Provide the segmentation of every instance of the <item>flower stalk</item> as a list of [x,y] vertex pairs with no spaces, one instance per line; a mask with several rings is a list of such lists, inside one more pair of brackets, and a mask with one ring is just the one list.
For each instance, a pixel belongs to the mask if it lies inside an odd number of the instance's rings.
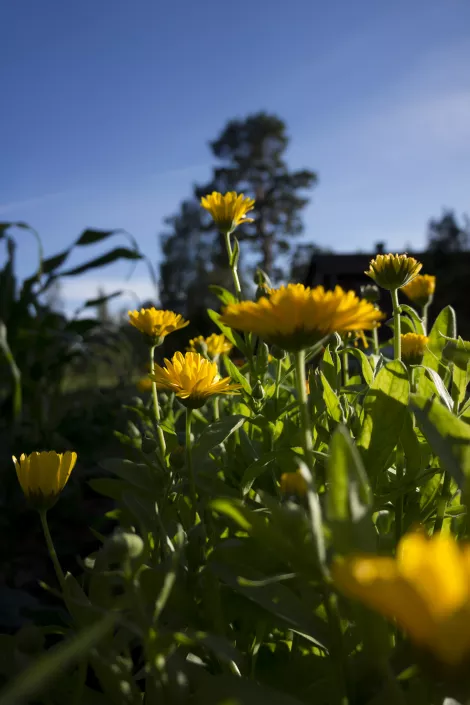
[[398,289],[391,289],[390,292],[392,300],[393,313],[394,325],[394,359],[401,360],[401,328],[400,307],[398,299]]
[[189,481],[191,500],[191,523],[194,525],[196,521],[197,505],[197,498],[192,457],[191,429],[192,417],[192,409],[188,408],[186,410],[185,440],[186,454],[186,462]]
[[60,564],[53,542],[50,532],[47,519],[47,510],[41,510],[39,513],[42,527],[46,543],[51,560],[53,564],[56,575],[62,591],[65,594],[65,577]]
[[[159,440],[160,452],[163,460],[165,459],[166,451],[166,444],[163,430],[160,424],[161,416],[156,383],[154,379],[152,379],[152,390],[154,413],[156,422],[158,439]],[[155,371],[154,364],[154,351],[156,346],[150,346],[150,366],[151,374],[153,375]]]
[[239,301],[242,301],[242,293],[241,286],[238,274],[238,268],[239,250],[238,241],[235,240],[236,243],[235,248],[232,248],[231,239],[231,232],[226,232],[224,235],[225,243],[229,262],[229,266],[232,274],[236,296]]

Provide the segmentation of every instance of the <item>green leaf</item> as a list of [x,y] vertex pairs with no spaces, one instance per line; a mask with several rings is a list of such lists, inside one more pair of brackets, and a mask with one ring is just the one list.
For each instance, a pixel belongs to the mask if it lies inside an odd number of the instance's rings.
[[223,287],[216,285],[209,285],[209,290],[217,296],[223,305],[227,305],[231,303],[236,303],[237,301],[236,297],[229,291]]
[[273,461],[277,461],[278,464],[282,466],[283,464],[293,460],[299,456],[291,449],[284,450],[278,450],[267,452],[250,464],[246,469],[243,475],[241,483],[243,493],[245,494],[249,492],[254,482],[268,467]]
[[452,411],[453,405],[453,401],[446,388],[441,378],[437,372],[433,369],[428,367],[422,366],[428,379],[430,379],[437,393],[441,400],[448,409]]
[[118,458],[107,458],[100,461],[100,466],[104,469],[116,475],[123,480],[134,486],[147,492],[155,490],[161,483],[157,482],[155,474],[157,470],[153,473],[147,465],[134,462],[126,459]]
[[321,379],[323,390],[323,398],[328,412],[331,418],[338,423],[341,422],[343,417],[342,410],[338,397],[330,385],[323,372],[320,372]]
[[107,302],[113,299],[122,295],[122,290],[118,290],[118,291],[92,299],[86,300],[82,307],[83,308],[95,307]]
[[211,309],[207,309],[207,313],[211,319],[218,327],[228,340],[244,354],[246,355],[247,349],[245,342],[241,336],[234,330],[229,327],[224,325],[220,320],[221,315],[215,311]]
[[61,266],[65,262],[69,255],[72,249],[68,249],[60,253],[44,260],[42,266],[42,270],[44,274],[50,274],[54,270]]
[[347,352],[355,357],[360,362],[363,376],[366,384],[370,386],[373,380],[374,374],[374,370],[372,366],[372,362],[371,358],[365,355],[363,351],[357,348],[347,348]]
[[112,250],[107,253],[74,268],[61,272],[61,276],[74,276],[85,272],[91,269],[98,268],[112,263],[120,259],[133,260],[137,260],[142,259],[142,255],[136,251],[123,247],[119,247]]
[[325,349],[321,365],[321,369],[331,388],[336,391],[339,387],[339,377],[341,367],[338,352],[330,350],[330,344]]
[[115,500],[120,500],[124,491],[129,488],[129,484],[120,480],[109,479],[105,478],[98,478],[96,479],[92,479],[88,481],[89,486],[97,493]]
[[418,425],[433,451],[439,458],[444,468],[450,473],[461,488],[464,486],[465,480],[470,474],[470,426],[453,414],[436,399],[428,399],[418,395],[411,395],[411,406],[414,411]]
[[327,465],[327,490],[326,515],[332,529],[332,538],[335,549],[343,554],[356,550],[371,551],[375,549],[375,534],[371,519],[372,495],[367,476],[359,453],[351,438],[350,433],[346,427],[340,425],[333,434],[330,446],[330,453]]
[[410,331],[420,335],[425,335],[424,329],[423,325],[422,320],[414,309],[410,306],[406,304],[401,304],[400,307],[402,312],[406,314],[411,320],[412,324],[414,330]]
[[357,443],[362,455],[363,461],[370,478],[377,478],[387,468],[390,457],[397,443],[404,421],[409,399],[410,385],[406,368],[400,360],[392,360],[382,367],[373,381],[364,399],[363,407],[364,413],[362,424]]
[[443,351],[446,344],[446,338],[456,338],[456,319],[454,309],[448,305],[440,313],[433,326],[429,335],[429,340],[423,360],[423,366],[433,369],[439,374],[441,378],[444,378],[446,370],[446,365],[442,363],[443,357]]
[[404,454],[406,471],[406,479],[408,480],[418,476],[427,467],[430,457],[430,450],[428,444],[419,441],[418,436],[413,424],[413,415],[407,411],[400,435],[400,440]]
[[204,460],[208,453],[223,442],[233,433],[242,426],[247,417],[240,415],[233,415],[219,421],[217,421],[207,426],[199,437],[196,444],[193,449],[193,454],[194,462]]
[[223,355],[223,362],[228,375],[229,375],[235,383],[241,384],[243,389],[248,395],[252,395],[252,389],[250,384],[244,375],[240,371],[237,367],[230,359],[227,355]]
[[124,231],[118,230],[112,230],[86,229],[82,233],[76,241],[74,245],[84,246],[100,242],[112,236],[113,235]]
[[44,691],[48,683],[70,666],[77,662],[84,656],[112,630],[117,618],[115,614],[107,614],[101,620],[81,631],[72,639],[51,649],[45,654],[36,659],[32,665],[24,671],[0,693],[0,705],[17,705],[21,702],[30,701]]

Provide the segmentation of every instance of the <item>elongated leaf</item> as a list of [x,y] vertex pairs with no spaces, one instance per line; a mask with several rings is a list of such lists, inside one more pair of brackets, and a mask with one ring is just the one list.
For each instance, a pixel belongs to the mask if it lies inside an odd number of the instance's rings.
[[439,375],[434,369],[423,366],[426,375],[432,382],[439,397],[446,407],[451,411],[453,407],[453,401],[446,388],[443,381]]
[[429,334],[429,340],[426,352],[423,359],[423,366],[436,370],[442,379],[445,375],[446,367],[443,363],[443,351],[446,344],[446,337],[455,338],[456,334],[456,320],[455,313],[452,307],[448,306],[441,311],[432,328]]
[[218,327],[228,340],[244,354],[246,354],[247,348],[245,342],[239,333],[229,327],[224,325],[220,320],[221,315],[215,311],[211,309],[206,309],[209,316]]
[[228,375],[233,379],[233,381],[241,385],[243,389],[247,394],[251,395],[252,391],[251,385],[245,377],[231,360],[225,354],[223,357],[223,362]]
[[215,294],[224,305],[228,305],[230,303],[235,303],[237,300],[235,296],[229,291],[223,287],[216,285],[209,285],[209,290]]
[[413,416],[409,411],[405,416],[404,423],[400,435],[400,439],[405,459],[405,475],[407,480],[417,477],[428,465],[430,454],[430,449],[428,443],[420,442],[413,424]]
[[400,307],[403,313],[405,313],[411,320],[414,328],[414,332],[420,335],[424,335],[424,329],[423,325],[422,320],[414,309],[410,306],[406,304],[401,304]]
[[65,262],[69,255],[72,249],[68,249],[56,255],[49,258],[46,258],[43,262],[42,270],[44,274],[49,274],[59,267]]
[[323,390],[323,399],[330,417],[335,421],[339,423],[342,419],[342,409],[338,398],[334,390],[333,390],[323,372],[320,372],[321,379]]
[[348,354],[352,355],[361,363],[361,368],[365,383],[370,386],[372,382],[374,375],[374,370],[372,366],[372,358],[365,355],[363,351],[357,348],[347,348]]
[[22,702],[28,701],[32,698],[40,694],[51,680],[69,666],[79,661],[81,657],[88,654],[91,649],[112,630],[116,620],[116,614],[108,614],[99,621],[78,633],[76,637],[51,649],[47,653],[35,660],[32,666],[21,673],[0,695],[0,705],[17,705]]
[[74,268],[61,272],[61,276],[74,276],[85,272],[91,269],[98,268],[112,263],[120,259],[133,260],[137,260],[142,259],[142,255],[136,251],[123,247],[119,247],[112,250],[107,253]]
[[86,308],[95,307],[107,302],[113,299],[122,295],[122,290],[118,290],[109,294],[101,296],[97,298],[91,299],[86,300],[82,307],[83,309]]
[[120,230],[111,230],[89,229],[85,229],[82,233],[78,238],[75,243],[75,245],[84,246],[100,242],[122,231]]
[[372,383],[364,399],[364,415],[361,430],[358,439],[358,443],[366,469],[370,478],[376,477],[388,467],[387,463],[396,445],[403,425],[409,399],[410,385],[406,368],[399,360],[393,360],[382,367]]
[[321,369],[331,388],[335,391],[337,391],[339,387],[339,378],[341,367],[338,352],[330,350],[329,344],[325,349],[321,365]]
[[458,418],[436,399],[431,400],[417,395],[411,395],[411,406],[414,411],[418,425],[433,451],[439,458],[443,466],[454,478],[462,489],[466,478],[470,477],[470,426]]
[[204,460],[208,453],[223,442],[233,433],[242,426],[246,419],[246,417],[239,415],[234,415],[213,423],[206,427],[198,439],[196,444],[193,449],[193,455],[194,459],[200,459]]
[[150,469],[147,465],[134,462],[126,459],[118,458],[107,458],[100,461],[100,466],[134,486],[146,491],[153,491],[158,484],[156,481],[156,475],[152,473]]

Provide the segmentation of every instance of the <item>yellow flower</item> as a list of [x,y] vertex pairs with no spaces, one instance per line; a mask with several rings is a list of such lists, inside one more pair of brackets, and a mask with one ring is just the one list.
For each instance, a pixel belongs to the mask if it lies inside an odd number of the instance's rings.
[[226,354],[230,352],[233,346],[225,337],[223,334],[213,334],[206,338],[202,335],[190,340],[189,343],[188,351],[197,352],[208,356],[211,360],[215,360],[222,354]]
[[201,206],[210,213],[219,231],[223,233],[230,233],[240,224],[254,221],[250,218],[246,218],[246,213],[253,210],[255,200],[244,196],[244,194],[239,195],[235,192],[229,192],[223,195],[217,191],[207,195],[201,199]]
[[411,333],[407,333],[401,336],[401,349],[403,362],[413,365],[419,365],[422,361],[429,339],[427,336]]
[[165,368],[155,364],[154,374],[150,378],[155,380],[158,389],[174,392],[183,404],[189,408],[200,408],[210,396],[218,394],[233,394],[240,388],[240,384],[230,384],[230,378],[219,378],[217,364],[208,360],[196,352],[188,352],[184,355],[180,352],[176,352],[171,361],[165,358]]
[[335,331],[339,333],[374,328],[384,315],[371,304],[358,298],[352,291],[346,292],[339,287],[332,291],[325,291],[322,286],[311,289],[300,284],[290,284],[272,292],[269,297],[261,297],[257,302],[249,301],[230,304],[224,309],[221,321],[226,325],[245,332],[252,332],[266,341],[291,352],[297,351],[311,346]]
[[160,310],[153,308],[130,311],[128,312],[129,318],[129,322],[141,332],[151,339],[152,344],[160,345],[165,337],[169,334],[188,325],[190,321],[185,321],[182,316],[171,311]]
[[403,287],[403,291],[408,298],[414,303],[419,306],[422,307],[429,303],[432,299],[435,290],[436,282],[436,277],[431,275],[417,275],[410,283]]
[[280,488],[282,493],[288,495],[296,495],[303,498],[307,493],[308,487],[307,483],[299,471],[294,472],[282,473],[280,480]]
[[385,255],[378,255],[375,259],[371,260],[369,270],[364,273],[372,278],[378,285],[385,289],[391,290],[395,290],[403,287],[414,279],[422,267],[422,264],[415,259],[406,255],[398,255],[389,254]]
[[150,391],[152,388],[152,380],[147,376],[146,376],[139,379],[136,386],[139,392],[144,393]]
[[21,487],[26,497],[37,510],[49,509],[56,501],[68,480],[77,460],[77,453],[68,451],[62,454],[51,451],[34,452],[29,455],[22,454],[18,460],[13,455],[13,460]]
[[470,546],[457,544],[453,536],[438,534],[429,539],[418,532],[403,536],[398,546],[396,558],[362,555],[350,556],[333,564],[332,573],[336,586],[347,595],[357,599],[388,618],[395,619],[417,645],[433,653],[440,661],[450,665],[458,665],[470,651]]

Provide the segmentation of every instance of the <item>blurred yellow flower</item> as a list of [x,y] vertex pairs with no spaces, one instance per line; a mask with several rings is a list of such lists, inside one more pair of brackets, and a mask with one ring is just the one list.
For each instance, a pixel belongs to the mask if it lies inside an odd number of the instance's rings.
[[410,283],[404,286],[402,290],[409,299],[418,306],[423,307],[431,301],[436,288],[436,277],[431,275],[417,275]]
[[137,388],[139,392],[144,393],[150,391],[152,388],[152,380],[147,376],[140,378],[137,382]]
[[339,286],[333,291],[327,291],[321,286],[311,289],[300,284],[290,284],[272,292],[269,297],[261,297],[257,302],[249,301],[230,304],[224,309],[221,321],[226,325],[245,332],[252,332],[266,341],[291,352],[297,351],[311,346],[335,331],[339,333],[374,328],[384,315],[371,304],[358,298],[353,291],[345,292]]
[[433,653],[441,662],[451,665],[458,665],[470,652],[470,546],[458,544],[452,536],[439,534],[430,539],[419,533],[404,535],[398,546],[396,558],[362,555],[353,555],[337,561],[332,565],[332,577],[338,589],[347,595],[360,601],[390,619],[395,619],[417,645]]
[[223,195],[217,191],[207,195],[201,199],[201,206],[210,213],[219,231],[223,233],[231,233],[239,224],[253,222],[252,218],[246,218],[246,213],[254,209],[255,200],[244,196],[244,194],[239,195],[235,192],[229,192]]
[[29,455],[22,454],[18,460],[13,455],[13,460],[21,487],[26,497],[35,508],[39,510],[47,509],[53,505],[67,482],[77,460],[77,456],[75,452],[68,451],[62,454],[51,451],[34,452]]
[[226,354],[230,352],[233,346],[223,334],[212,334],[206,338],[202,335],[192,339],[189,342],[188,351],[197,352],[201,354],[206,355],[212,360],[216,359],[222,354]]
[[219,378],[217,363],[208,360],[197,352],[186,352],[184,356],[181,352],[176,352],[171,361],[165,358],[165,368],[155,364],[154,374],[150,376],[156,383],[158,389],[174,392],[183,404],[189,408],[200,408],[210,396],[220,394],[232,394],[237,392],[241,385],[230,383],[230,378]]
[[407,333],[401,336],[401,352],[403,361],[409,364],[415,365],[419,365],[422,361],[429,339],[427,336],[411,333]]
[[299,471],[294,472],[289,472],[281,474],[280,483],[280,488],[282,493],[288,495],[295,495],[302,497],[306,495],[308,490],[308,486],[307,483]]
[[378,255],[375,259],[371,260],[369,270],[364,273],[372,278],[380,287],[389,290],[395,290],[403,287],[414,279],[422,267],[422,264],[412,257],[408,257],[406,254],[402,255],[386,254],[388,255]]
[[171,311],[160,310],[153,308],[130,311],[128,312],[129,322],[141,332],[152,339],[152,344],[161,344],[166,336],[171,333],[188,325],[190,321],[185,321],[182,316]]

